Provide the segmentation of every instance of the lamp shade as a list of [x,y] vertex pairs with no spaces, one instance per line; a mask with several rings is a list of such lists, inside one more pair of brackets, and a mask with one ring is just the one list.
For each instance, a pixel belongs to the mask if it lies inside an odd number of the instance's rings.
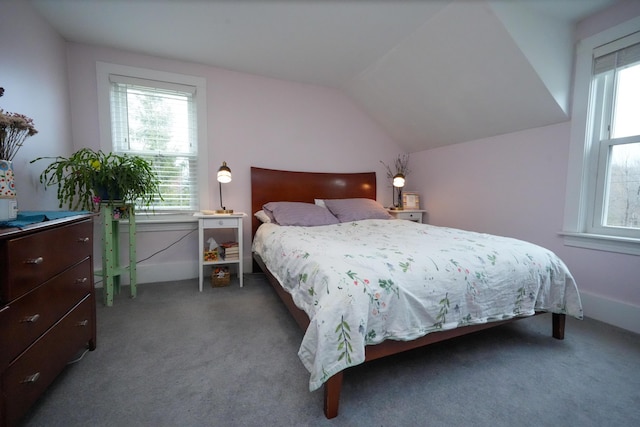
[[231,182],[232,178],[231,171],[229,167],[227,165],[225,160],[222,165],[219,169],[217,173],[217,181],[221,183],[227,183]]
[[393,186],[396,187],[403,187],[405,184],[405,178],[403,174],[399,173],[393,177]]

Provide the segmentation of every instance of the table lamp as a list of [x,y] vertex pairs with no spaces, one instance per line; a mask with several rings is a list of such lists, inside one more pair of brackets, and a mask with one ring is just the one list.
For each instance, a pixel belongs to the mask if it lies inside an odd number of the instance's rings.
[[405,178],[403,174],[397,173],[393,178],[392,196],[392,200],[395,200],[395,192],[397,187],[398,193],[397,200],[391,209],[396,210],[403,210],[402,197],[402,188],[405,184]]
[[222,192],[222,184],[231,182],[232,178],[231,171],[227,165],[225,160],[222,165],[219,169],[217,173],[217,180],[219,183],[220,205],[222,207],[214,212],[217,214],[229,214],[233,213],[233,209],[227,210],[223,203]]

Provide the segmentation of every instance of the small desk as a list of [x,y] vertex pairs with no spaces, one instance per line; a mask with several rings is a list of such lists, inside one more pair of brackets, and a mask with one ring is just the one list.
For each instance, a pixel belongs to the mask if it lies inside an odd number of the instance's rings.
[[423,217],[426,210],[411,210],[407,209],[401,210],[396,210],[388,209],[388,212],[397,219],[410,220],[419,223],[423,223]]
[[[121,203],[100,203],[100,209],[102,220],[103,241],[102,274],[104,282],[103,293],[103,301],[106,306],[112,306],[114,293],[120,293],[120,276],[128,271],[130,282],[130,297],[134,299],[137,295],[136,246],[136,234],[135,211],[133,204]],[[119,222],[124,219],[128,220],[129,234],[129,265],[122,267],[119,264]]]
[[[225,265],[234,264],[238,266],[238,272],[239,286],[243,288],[243,233],[242,229],[243,223],[243,219],[247,214],[240,212],[231,214],[214,214],[210,215],[196,212],[193,216],[198,218],[198,236],[199,248],[198,255],[199,259],[198,263],[199,269],[199,291],[202,292],[203,288],[203,270],[205,265]],[[229,260],[205,261],[204,257],[205,239],[205,231],[211,229],[234,229],[239,253],[238,259]]]

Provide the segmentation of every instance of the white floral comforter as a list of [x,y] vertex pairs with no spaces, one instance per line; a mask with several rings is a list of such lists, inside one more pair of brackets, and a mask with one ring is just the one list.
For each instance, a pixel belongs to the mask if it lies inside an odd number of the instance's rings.
[[304,336],[298,355],[311,374],[309,390],[315,390],[336,373],[364,361],[366,345],[379,343],[387,339],[412,340],[431,332],[455,328],[461,326],[531,315],[536,311],[562,312],[582,319],[581,301],[573,278],[564,263],[552,252],[536,245],[519,240],[399,220],[365,220],[318,227],[292,227],[264,224],[257,230],[252,250],[259,254],[271,272],[292,296],[295,304],[309,315],[310,324]]

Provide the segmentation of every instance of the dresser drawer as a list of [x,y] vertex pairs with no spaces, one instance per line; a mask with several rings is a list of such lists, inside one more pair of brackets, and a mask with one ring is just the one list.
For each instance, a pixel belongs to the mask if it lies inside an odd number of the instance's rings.
[[0,299],[4,302],[10,301],[24,294],[49,278],[61,272],[92,254],[93,244],[93,225],[91,220],[85,221],[9,240],[3,243],[7,246],[3,250],[7,268],[5,272],[0,272]]
[[0,353],[0,368],[3,368],[80,301],[91,292],[91,258],[85,258],[85,260],[61,273],[30,292],[15,300],[3,308],[0,314],[0,337],[3,343]]
[[15,425],[40,395],[79,350],[86,347],[92,335],[91,328],[93,299],[89,295],[58,323],[14,361],[4,373],[2,380],[2,387],[5,393],[5,416],[8,425]]

